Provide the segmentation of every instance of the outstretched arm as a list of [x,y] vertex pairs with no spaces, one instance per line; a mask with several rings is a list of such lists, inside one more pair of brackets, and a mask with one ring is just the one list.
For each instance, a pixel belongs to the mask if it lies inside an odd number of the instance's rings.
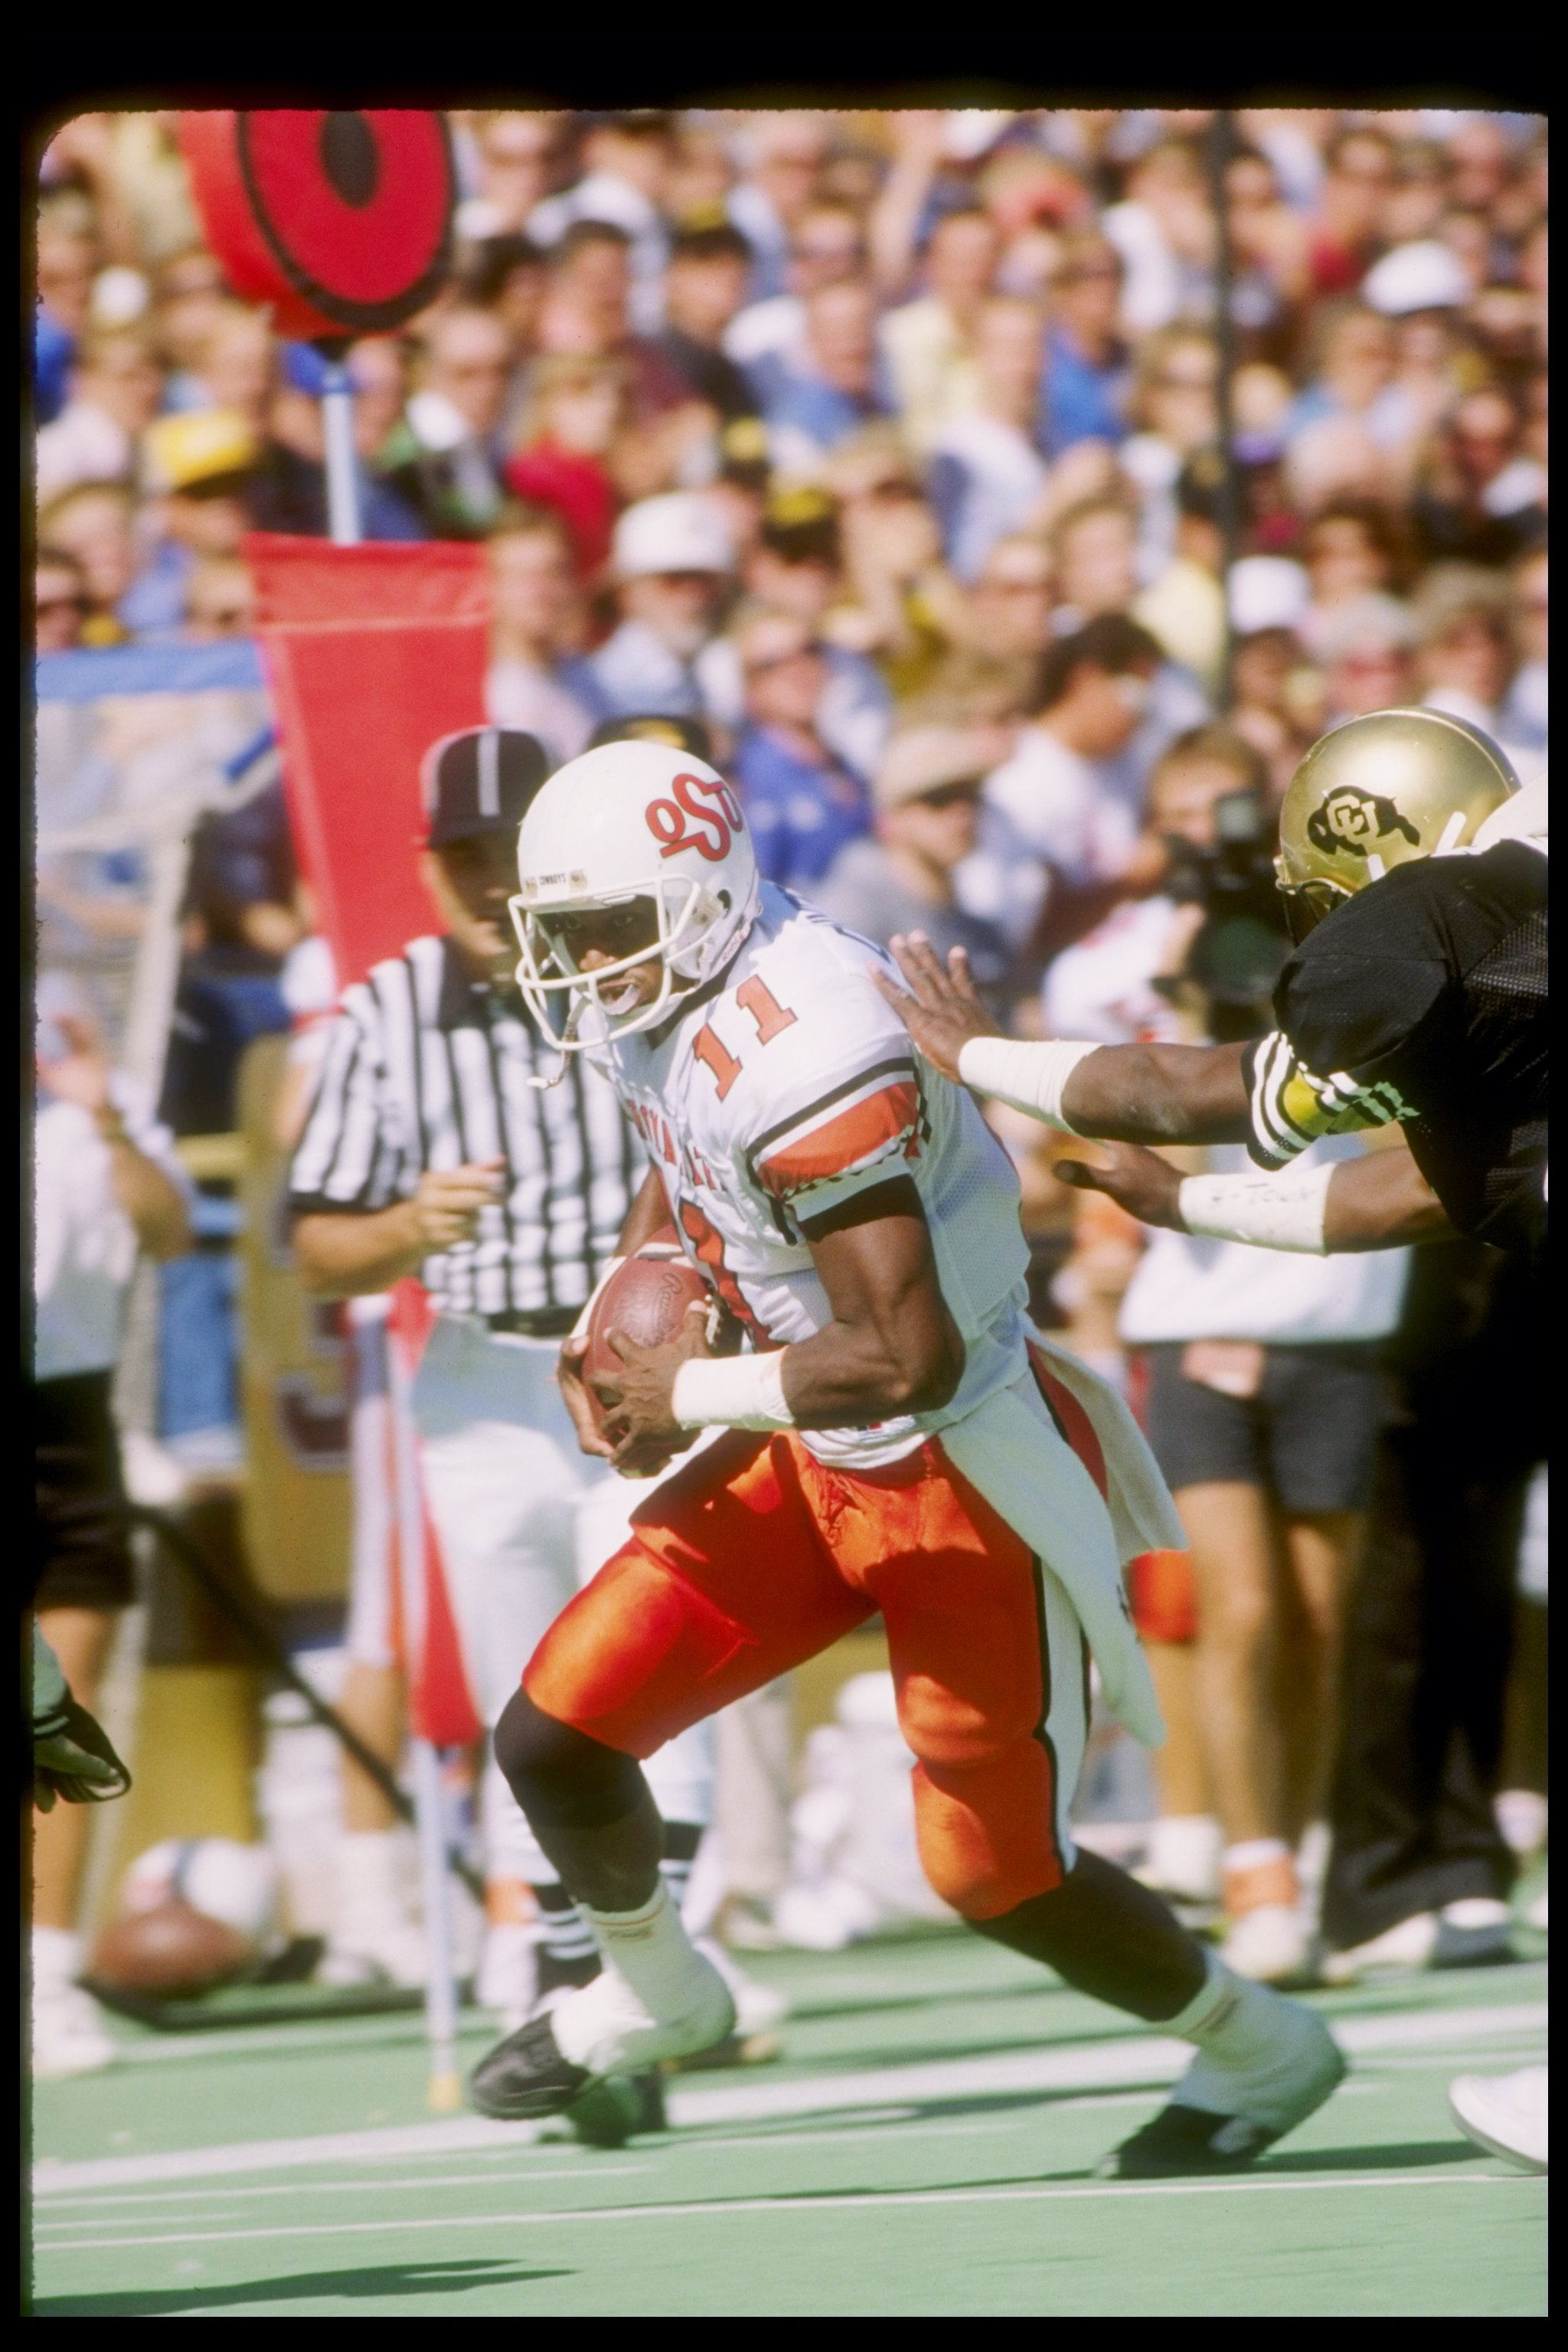
[[1385,1150],[1331,1165],[1298,1167],[1278,1176],[1250,1171],[1232,1176],[1186,1177],[1152,1152],[1117,1142],[1105,1147],[1099,1165],[1069,1159],[1056,1162],[1055,1174],[1076,1189],[1101,1191],[1144,1223],[1289,1251],[1328,1255],[1358,1252],[1451,1238],[1455,1230],[1407,1149]]
[[900,991],[879,971],[873,974],[885,999],[900,1014],[923,1055],[944,1075],[1071,1133],[1144,1143],[1244,1141],[1249,1133],[1248,1103],[1242,1071],[1242,1047],[1101,1046],[1080,1043],[1025,1044],[1001,1038],[976,990],[963,950],[954,949],[945,970],[922,934],[895,939],[891,948],[909,991]]

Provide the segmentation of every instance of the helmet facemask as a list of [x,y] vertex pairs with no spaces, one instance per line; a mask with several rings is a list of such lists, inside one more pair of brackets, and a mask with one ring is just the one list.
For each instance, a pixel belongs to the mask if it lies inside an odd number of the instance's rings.
[[[731,893],[711,890],[698,877],[664,872],[634,887],[602,897],[563,897],[540,908],[524,893],[508,902],[521,952],[515,977],[521,992],[546,1039],[564,1055],[657,1027],[678,1009],[680,995],[710,976],[730,941]],[[626,954],[585,971],[580,969],[560,928],[559,918],[603,912],[647,902],[654,913],[654,933]],[[627,996],[623,983],[630,973],[656,961],[662,966],[659,987],[647,1003]]]

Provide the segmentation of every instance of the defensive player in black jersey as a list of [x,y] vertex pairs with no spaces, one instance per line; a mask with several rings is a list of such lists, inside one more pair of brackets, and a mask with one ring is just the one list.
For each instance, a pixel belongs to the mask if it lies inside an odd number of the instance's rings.
[[[939,1068],[1068,1132],[1109,1142],[1108,1166],[1058,1163],[1067,1181],[1106,1192],[1145,1223],[1279,1248],[1340,1252],[1468,1234],[1511,1252],[1537,1252],[1546,1225],[1546,830],[1544,782],[1523,793],[1501,752],[1479,730],[1442,713],[1391,710],[1350,722],[1316,744],[1292,779],[1281,811],[1279,882],[1298,945],[1274,992],[1275,1030],[1247,1045],[1214,1047],[1019,1044],[998,1038],[959,955],[945,971],[921,938],[893,943],[910,993],[888,991],[923,1052]],[[1244,1140],[1263,1175],[1184,1178],[1139,1144]],[[1402,1122],[1406,1150],[1277,1175],[1316,1138]]]
[[[895,1000],[922,1050],[944,1070],[1071,1133],[1105,1139],[1106,1166],[1058,1162],[1068,1181],[1105,1192],[1145,1223],[1279,1248],[1323,1253],[1470,1235],[1508,1253],[1521,1275],[1544,1246],[1547,1186],[1545,780],[1521,792],[1501,754],[1479,731],[1438,713],[1393,710],[1350,723],[1316,745],[1292,780],[1281,813],[1278,877],[1297,947],[1274,992],[1275,1030],[1244,1047],[1176,1048],[1020,1045],[995,1038],[961,962],[945,973],[922,940],[893,942],[912,995]],[[1449,2090],[1455,2119],[1476,2144],[1529,2170],[1547,2169],[1546,2075],[1543,2066],[1498,2077],[1461,2076]],[[1239,1140],[1264,1173],[1184,1179],[1140,1142]],[[1289,1165],[1316,1137],[1401,1122],[1406,1147],[1317,1168]],[[1384,1612],[1399,1620],[1401,1672],[1423,1651],[1424,1605],[1394,1591]],[[1470,1465],[1485,1493],[1488,1451],[1472,1400],[1467,1424],[1480,1451]],[[1438,1411],[1430,1441],[1441,1450],[1449,1421]],[[1455,1505],[1474,1502],[1456,1470]],[[1415,1755],[1400,1768],[1419,1783]]]

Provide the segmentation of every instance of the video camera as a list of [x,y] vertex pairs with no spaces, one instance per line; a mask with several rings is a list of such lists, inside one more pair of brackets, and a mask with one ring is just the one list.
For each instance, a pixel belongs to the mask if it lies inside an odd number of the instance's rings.
[[1205,918],[1194,939],[1177,987],[1191,982],[1206,1000],[1208,1033],[1217,1044],[1238,1042],[1265,1033],[1270,1024],[1271,991],[1292,948],[1274,875],[1275,823],[1260,792],[1246,786],[1221,797],[1215,803],[1215,841],[1203,848],[1179,836],[1166,839],[1170,856],[1166,891],[1179,904],[1202,906]]

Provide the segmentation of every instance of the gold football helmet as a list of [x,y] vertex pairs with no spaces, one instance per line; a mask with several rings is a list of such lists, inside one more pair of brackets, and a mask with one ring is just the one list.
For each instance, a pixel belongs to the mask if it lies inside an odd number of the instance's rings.
[[1276,876],[1292,936],[1298,941],[1339,902],[1402,863],[1465,847],[1486,818],[1521,786],[1503,751],[1479,729],[1449,714],[1419,709],[1384,710],[1351,720],[1321,738],[1300,761],[1281,805]]

